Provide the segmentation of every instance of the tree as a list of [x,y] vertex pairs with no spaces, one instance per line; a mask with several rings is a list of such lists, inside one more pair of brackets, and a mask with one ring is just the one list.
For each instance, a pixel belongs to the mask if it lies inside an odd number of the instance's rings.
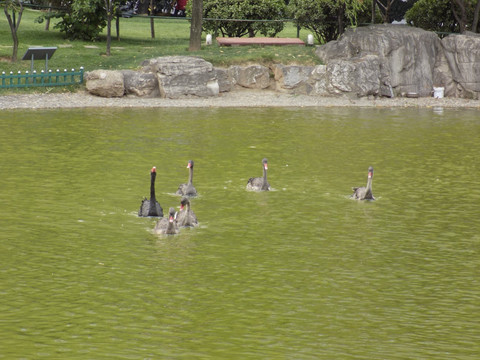
[[457,33],[462,32],[472,27],[475,10],[475,0],[467,0],[463,1],[451,0],[418,0],[410,10],[405,14],[405,18],[408,24],[428,30],[440,33]]
[[114,7],[113,0],[104,0],[105,4],[105,7],[107,15],[106,17],[107,19],[107,31],[106,50],[106,55],[110,57],[111,51],[111,23],[113,16]]
[[295,19],[296,24],[301,27],[312,31],[315,37],[319,43],[324,43],[338,38],[339,35],[343,33],[345,26],[356,26],[359,14],[369,10],[365,1],[359,0],[291,0],[289,4],[290,15]]
[[[284,28],[283,22],[279,21],[271,21],[284,19],[286,7],[284,0],[265,0],[261,1],[255,0],[203,0],[203,31],[210,32],[216,34],[220,32],[222,36],[239,37],[247,35],[254,36],[259,32],[265,36],[274,36]],[[187,5],[187,15],[192,13],[192,6],[189,1]],[[265,20],[264,22],[257,20]]]
[[7,0],[0,5],[4,7],[4,12],[8,21],[12,36],[13,42],[13,48],[11,61],[13,62],[17,61],[18,46],[19,42],[17,33],[21,20],[23,12],[23,5],[21,0]]
[[467,14],[468,13],[473,13],[473,2],[469,2],[468,0],[450,0],[452,12],[457,23],[459,28],[460,33],[466,32],[469,20]]
[[71,39],[94,40],[98,39],[99,35],[107,23],[107,13],[105,10],[105,5],[104,0],[69,0],[62,3],[66,10],[63,10],[55,13],[54,17],[62,19],[54,27],[65,33],[67,37]]
[[476,4],[474,12],[474,16],[472,26],[472,31],[477,33],[478,31],[479,16],[480,10],[480,0],[477,0],[477,4]]
[[190,32],[190,36],[189,51],[197,51],[201,49],[201,35],[202,31],[203,9],[203,0],[193,0],[192,16]]
[[391,23],[390,16],[391,6],[398,0],[376,0],[376,3],[382,15],[383,21],[385,23]]

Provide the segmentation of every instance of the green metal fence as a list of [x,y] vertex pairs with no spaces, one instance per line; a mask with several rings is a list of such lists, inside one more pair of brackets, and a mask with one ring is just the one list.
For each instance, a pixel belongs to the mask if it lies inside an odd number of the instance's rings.
[[54,73],[51,69],[46,72],[43,69],[39,74],[35,70],[30,73],[27,70],[23,75],[20,71],[15,75],[12,71],[7,75],[4,71],[0,76],[0,88],[14,88],[43,86],[47,87],[56,86],[62,86],[78,84],[82,84],[84,76],[84,68],[82,67],[77,72],[74,68],[70,71],[64,70],[63,72],[57,69]]

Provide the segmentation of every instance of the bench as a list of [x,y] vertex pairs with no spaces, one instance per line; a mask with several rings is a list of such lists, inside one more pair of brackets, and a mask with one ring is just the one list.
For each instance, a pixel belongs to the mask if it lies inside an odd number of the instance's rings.
[[251,38],[247,37],[217,37],[216,39],[219,46],[230,46],[253,45],[259,45],[263,46],[268,45],[276,45],[280,46],[287,45],[305,45],[304,41],[298,38],[282,38],[260,37],[255,37]]

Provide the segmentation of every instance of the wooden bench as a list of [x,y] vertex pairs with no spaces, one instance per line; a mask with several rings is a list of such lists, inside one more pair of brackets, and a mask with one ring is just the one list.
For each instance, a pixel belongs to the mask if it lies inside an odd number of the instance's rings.
[[298,38],[281,38],[259,37],[255,37],[251,38],[247,37],[217,37],[216,39],[219,46],[230,46],[253,45],[259,45],[263,46],[268,45],[276,45],[280,46],[285,45],[305,45],[304,41]]

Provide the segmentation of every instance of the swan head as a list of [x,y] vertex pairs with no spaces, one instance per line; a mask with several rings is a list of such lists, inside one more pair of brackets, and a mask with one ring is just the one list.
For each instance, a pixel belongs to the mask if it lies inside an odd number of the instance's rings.
[[190,202],[188,198],[187,197],[183,197],[181,200],[180,210],[182,210],[186,207],[184,206],[190,205]]
[[174,221],[176,213],[175,209],[172,207],[170,207],[169,210],[169,222],[172,223]]
[[193,160],[189,160],[187,166],[187,168],[189,168],[193,169],[194,165],[194,161]]
[[372,178],[373,176],[373,172],[374,170],[372,166],[371,165],[368,169],[368,178]]
[[156,173],[156,168],[154,165],[151,170],[151,173]]
[[267,158],[264,158],[262,161],[263,166],[265,170],[268,170],[268,163]]

